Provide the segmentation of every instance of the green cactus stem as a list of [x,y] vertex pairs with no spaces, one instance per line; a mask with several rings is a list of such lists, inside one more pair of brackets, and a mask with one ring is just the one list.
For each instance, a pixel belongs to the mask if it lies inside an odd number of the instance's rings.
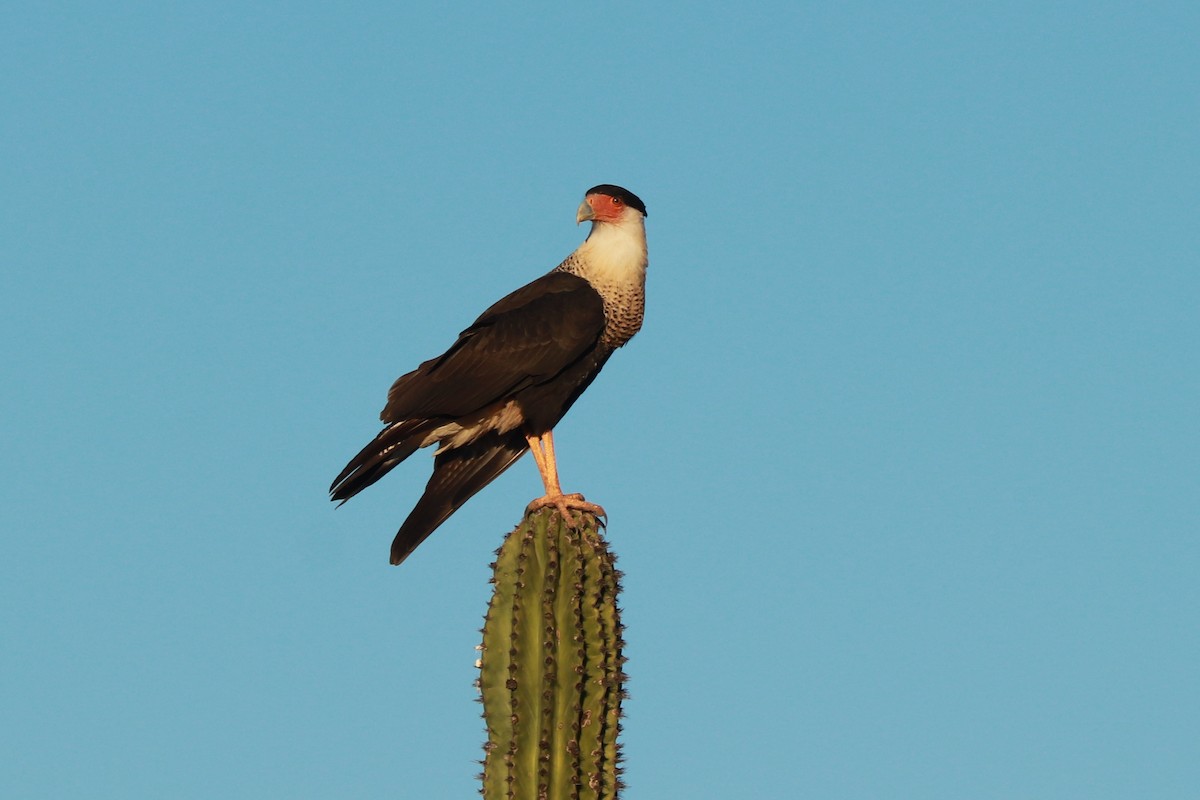
[[567,525],[555,509],[544,509],[528,517],[505,538],[494,566],[494,592],[485,620],[479,684],[488,736],[485,751],[482,794],[486,800],[541,800],[617,798],[621,787],[619,737],[624,674],[623,639],[617,603],[620,575],[595,517],[585,514],[576,529]]

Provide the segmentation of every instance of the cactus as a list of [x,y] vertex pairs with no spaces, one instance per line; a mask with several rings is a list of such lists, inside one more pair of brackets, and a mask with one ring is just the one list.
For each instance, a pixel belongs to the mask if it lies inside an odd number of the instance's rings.
[[541,800],[617,798],[621,784],[619,737],[623,687],[622,631],[617,603],[620,577],[595,517],[584,513],[583,523],[573,530],[555,509],[544,509],[528,517],[505,538],[494,566],[494,592],[485,620],[479,684],[487,729],[482,792],[485,800]]

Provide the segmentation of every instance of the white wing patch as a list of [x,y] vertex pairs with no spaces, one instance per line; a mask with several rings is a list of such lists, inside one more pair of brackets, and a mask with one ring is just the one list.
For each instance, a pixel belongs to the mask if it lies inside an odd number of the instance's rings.
[[474,442],[481,436],[488,433],[505,434],[519,427],[524,421],[523,413],[514,401],[510,400],[500,405],[483,410],[473,421],[461,421],[451,422],[434,429],[423,441],[420,447],[426,447],[435,443],[440,445],[434,455]]

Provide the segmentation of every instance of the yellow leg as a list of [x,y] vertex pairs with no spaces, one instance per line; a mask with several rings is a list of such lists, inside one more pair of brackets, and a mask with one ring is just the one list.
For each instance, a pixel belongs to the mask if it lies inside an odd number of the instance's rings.
[[551,494],[551,479],[547,464],[545,453],[543,449],[541,437],[535,436],[526,436],[527,441],[536,463],[541,478],[547,493],[547,495]]
[[547,493],[551,495],[562,494],[559,479],[552,431],[547,431],[541,438],[542,443],[545,450],[545,457],[547,470],[550,480],[547,484]]
[[540,436],[526,436],[545,488],[547,496],[553,497],[563,494],[559,481],[552,432],[548,432]]

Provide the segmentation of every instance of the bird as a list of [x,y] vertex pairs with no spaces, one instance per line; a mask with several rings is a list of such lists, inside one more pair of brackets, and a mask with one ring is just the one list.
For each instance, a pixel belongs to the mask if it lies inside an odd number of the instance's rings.
[[643,326],[648,258],[645,226],[646,206],[638,196],[619,186],[604,183],[588,189],[576,213],[576,223],[591,222],[587,238],[554,269],[504,297],[484,311],[445,352],[395,380],[380,418],[385,427],[349,462],[330,486],[331,501],[343,504],[421,448],[436,445],[433,473],[417,503],[399,529],[391,546],[390,563],[397,566],[461,506],[531,449],[546,493],[528,505],[527,513],[552,506],[573,526],[575,510],[607,518],[602,507],[561,489],[552,431],[616,350],[628,342]]

